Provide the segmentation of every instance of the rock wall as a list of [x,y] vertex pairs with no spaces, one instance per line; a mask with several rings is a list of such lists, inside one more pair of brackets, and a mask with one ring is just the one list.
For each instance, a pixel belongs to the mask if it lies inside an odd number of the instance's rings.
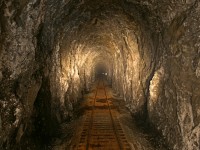
[[39,26],[43,20],[44,14],[44,1],[34,1],[30,2],[25,0],[20,2],[18,1],[4,1],[0,0],[0,8],[1,12],[0,19],[0,35],[1,39],[0,41],[1,45],[0,56],[0,70],[1,74],[0,83],[0,89],[1,87],[0,95],[1,125],[0,147],[3,147],[3,149],[9,149],[9,146],[15,143],[19,143],[22,136],[25,131],[27,126],[27,122],[30,118],[33,109],[33,105],[36,98],[42,82],[41,76],[38,70],[39,66],[39,62],[36,62],[37,42],[37,38],[34,36],[38,33]]
[[148,106],[149,116],[151,121],[162,133],[169,143],[170,146],[174,149],[192,150],[199,149],[200,145],[200,135],[199,104],[197,97],[199,97],[198,91],[199,87],[199,78],[198,74],[199,54],[199,18],[197,17],[200,13],[199,8],[199,1],[162,1],[156,4],[156,1],[148,2],[146,1],[142,3],[148,6],[152,10],[154,6],[154,10],[161,19],[163,23],[163,29],[161,33],[162,37],[162,44],[164,50],[160,65],[156,69],[149,87],[150,92]]

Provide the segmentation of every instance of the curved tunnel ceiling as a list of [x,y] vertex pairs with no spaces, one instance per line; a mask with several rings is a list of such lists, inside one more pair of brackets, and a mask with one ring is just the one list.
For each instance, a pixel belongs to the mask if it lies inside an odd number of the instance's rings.
[[[129,85],[133,81],[134,88],[138,87],[137,84],[142,85],[136,90],[140,90],[145,87],[150,77],[149,75],[153,69],[157,59],[154,59],[159,56],[154,48],[154,36],[152,39],[152,34],[155,36],[158,32],[159,26],[152,26],[160,21],[156,22],[152,21],[154,18],[152,13],[150,13],[146,7],[142,7],[136,3],[134,4],[119,0],[108,0],[103,1],[99,0],[95,1],[90,0],[82,1],[70,1],[66,2],[64,1],[57,4],[57,6],[51,7],[51,3],[49,3],[49,10],[47,14],[43,29],[42,35],[48,37],[47,32],[51,32],[54,38],[48,41],[53,41],[47,45],[54,49],[54,62],[61,63],[60,71],[57,66],[56,76],[62,78],[56,80],[61,82],[61,88],[65,93],[70,83],[73,83],[80,87],[79,85],[83,79],[82,75],[84,74],[88,81],[95,77],[95,65],[101,62],[105,62],[109,71],[109,78],[114,80],[117,85],[116,85],[124,94],[124,90],[128,90],[119,82],[124,81],[121,78],[126,75],[126,79]],[[148,73],[145,73],[144,70],[148,70]],[[139,105],[144,105],[136,102]],[[70,78],[73,80],[69,82]],[[60,72],[63,75],[59,75]],[[138,83],[139,80],[142,83]]]
[[[51,80],[57,82],[57,92],[61,91],[61,96],[70,91],[68,88],[76,88],[71,90],[79,91],[84,86],[85,90],[89,88],[91,82],[94,81],[95,75],[95,68],[98,63],[104,63],[108,71],[108,79],[113,81],[113,86],[118,88],[118,91],[122,97],[132,92],[132,99],[137,99],[132,102],[138,107],[144,105],[145,101],[144,94],[148,92],[148,90],[146,82],[149,82],[151,72],[154,70],[154,65],[158,59],[154,59],[159,56],[154,48],[152,33],[155,35],[158,31],[158,27],[152,26],[158,22],[152,22],[153,14],[142,12],[149,10],[145,7],[141,9],[141,6],[134,4],[124,3],[124,1],[117,0],[103,1],[99,0],[95,1],[89,0],[86,1],[77,1],[61,2],[58,6],[50,7],[50,11],[47,13],[42,35],[45,36],[46,32],[50,32],[54,35],[54,39],[50,39],[53,50],[53,57],[55,64],[53,73],[56,77]],[[63,105],[66,100],[63,95],[60,99],[60,101]],[[138,91],[143,93],[137,98]],[[74,87],[70,87],[72,83]],[[132,89],[128,87],[133,86]]]
[[[58,20],[53,20],[55,28],[60,28],[58,29],[60,37],[58,43],[60,43],[60,51],[64,64],[69,63],[67,62],[65,63],[66,58],[70,52],[74,51],[79,53],[81,58],[81,56],[86,57],[85,60],[90,59],[91,62],[95,63],[97,60],[102,59],[102,61],[115,60],[117,63],[117,59],[124,59],[118,63],[126,61],[127,57],[133,61],[141,56],[145,55],[145,57],[151,57],[152,51],[151,43],[151,39],[147,39],[148,36],[143,36],[141,32],[145,32],[146,35],[151,31],[147,30],[145,26],[143,27],[145,20],[139,20],[138,14],[141,14],[135,10],[135,16],[132,16],[125,11],[121,1],[83,1],[75,7],[71,7],[71,14],[69,8],[65,10],[65,5],[60,11],[59,16],[55,17]],[[146,50],[137,46],[143,41],[142,45],[146,46]],[[55,23],[60,21],[62,22],[62,26]],[[105,57],[99,57],[103,55]],[[64,13],[68,13],[67,15]],[[111,64],[114,62],[110,62]]]

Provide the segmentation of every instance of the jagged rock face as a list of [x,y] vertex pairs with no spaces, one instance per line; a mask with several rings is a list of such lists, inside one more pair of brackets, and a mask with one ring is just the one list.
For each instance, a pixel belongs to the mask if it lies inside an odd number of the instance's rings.
[[39,26],[43,19],[44,11],[42,11],[44,5],[42,1],[38,4],[32,0],[32,2],[24,1],[19,2],[17,1],[0,1],[1,12],[0,19],[0,34],[1,40],[0,55],[1,59],[0,64],[1,80],[0,86],[1,90],[0,94],[1,120],[1,131],[0,144],[3,149],[9,149],[9,145],[15,142],[13,141],[19,142],[26,129],[28,120],[29,120],[34,108],[34,102],[36,98],[42,82],[41,77],[38,71],[39,64],[36,60],[37,44],[37,39],[35,35],[37,34]]
[[169,1],[164,5],[157,6],[156,11],[158,11],[164,25],[164,32],[160,34],[163,35],[163,45],[165,48],[165,53],[162,57],[162,64],[156,69],[153,77],[150,83],[150,94],[148,107],[150,119],[163,134],[167,139],[174,149],[199,149],[200,133],[199,107],[200,105],[198,101],[199,93],[197,92],[200,88],[199,83],[199,52],[199,37],[200,33],[198,32],[199,28],[199,20],[198,16],[200,12],[199,1],[186,1],[188,2],[177,1],[174,3],[170,3]]
[[0,146],[8,149],[13,144],[22,142],[27,136],[34,135],[45,137],[54,136],[61,122],[69,121],[73,114],[74,107],[85,91],[89,90],[91,83],[95,80],[96,68],[99,64],[105,67],[108,79],[116,92],[123,97],[134,116],[139,116],[153,125],[163,134],[172,149],[198,149],[200,145],[200,103],[198,102],[200,83],[200,37],[200,23],[199,19],[200,11],[199,0],[184,1],[162,0],[157,1],[153,0],[70,0],[63,1],[56,0],[40,0],[8,1],[0,0],[0,88],[0,106],[1,110],[0,123]]

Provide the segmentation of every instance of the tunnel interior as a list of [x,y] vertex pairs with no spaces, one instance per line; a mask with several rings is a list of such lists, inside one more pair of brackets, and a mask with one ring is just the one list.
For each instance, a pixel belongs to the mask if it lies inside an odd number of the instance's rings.
[[137,118],[144,123],[146,128],[150,129],[154,128],[161,136],[167,144],[169,148],[177,150],[182,149],[195,150],[200,148],[200,104],[199,99],[200,79],[200,18],[200,4],[198,0],[179,1],[169,0],[64,0],[25,0],[21,1],[5,0],[0,0],[0,90],[0,144],[0,148],[7,149],[18,149],[33,145],[30,149],[34,149],[38,143],[49,143],[61,134],[61,125],[70,123],[78,116],[77,110],[84,99],[84,95],[91,91],[94,84],[99,78],[105,78],[116,95],[123,101],[133,118]]
[[97,65],[96,63],[95,70],[95,80],[97,80],[97,79],[102,77],[105,78],[106,78],[106,77],[108,74],[108,70],[106,66],[106,64],[102,63],[98,63]]

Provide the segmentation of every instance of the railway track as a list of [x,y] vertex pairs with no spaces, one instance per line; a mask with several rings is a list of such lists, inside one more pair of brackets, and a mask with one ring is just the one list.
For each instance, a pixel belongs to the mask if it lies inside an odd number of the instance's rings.
[[98,83],[94,96],[93,101],[91,105],[91,109],[87,110],[86,112],[86,116],[83,127],[80,139],[78,145],[74,146],[73,149],[76,150],[131,150],[131,149],[127,141],[124,133],[122,129],[119,121],[117,117],[117,112],[113,106],[111,101],[109,100],[107,95],[108,95],[106,88],[105,83],[102,79]]

